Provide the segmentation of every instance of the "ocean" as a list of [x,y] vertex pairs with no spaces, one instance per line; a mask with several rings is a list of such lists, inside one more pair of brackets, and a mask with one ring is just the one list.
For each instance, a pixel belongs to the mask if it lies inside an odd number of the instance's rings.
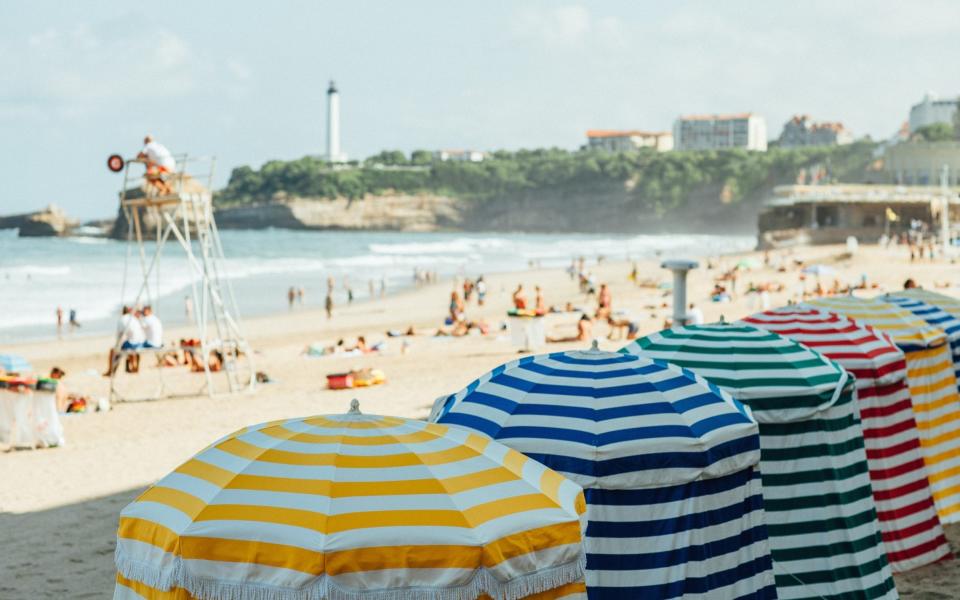
[[[412,285],[414,268],[436,271],[442,279],[457,275],[469,276],[526,269],[532,262],[542,267],[566,267],[574,257],[597,258],[701,257],[753,249],[756,240],[753,236],[669,235],[501,234],[361,232],[314,232],[279,230],[220,232],[226,258],[226,275],[230,278],[242,316],[262,315],[287,310],[287,290],[292,286],[305,289],[305,304],[319,308],[323,303],[328,275],[337,279],[337,304],[345,303],[344,278],[348,279],[358,302],[368,298],[369,280],[374,280],[377,294],[383,278],[390,293]],[[63,308],[65,320],[70,309],[76,310],[81,327],[73,335],[112,332],[121,304],[132,302],[142,282],[138,251],[125,242],[89,237],[59,238],[18,238],[15,231],[4,230],[0,232],[0,343],[26,339],[54,338],[57,334],[55,315],[58,306]],[[166,323],[173,325],[186,323],[184,300],[193,277],[182,250],[175,244],[165,245],[158,276],[150,278],[151,300]],[[147,246],[148,260],[153,246]]]

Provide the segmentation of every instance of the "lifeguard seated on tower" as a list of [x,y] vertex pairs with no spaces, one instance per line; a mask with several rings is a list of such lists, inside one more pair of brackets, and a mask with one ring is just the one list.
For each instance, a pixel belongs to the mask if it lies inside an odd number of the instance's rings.
[[146,163],[146,173],[145,177],[149,184],[153,186],[160,195],[167,195],[173,193],[173,189],[164,178],[164,174],[174,173],[176,169],[176,162],[173,156],[165,146],[158,142],[150,135],[146,135],[144,139],[144,147],[136,157]]

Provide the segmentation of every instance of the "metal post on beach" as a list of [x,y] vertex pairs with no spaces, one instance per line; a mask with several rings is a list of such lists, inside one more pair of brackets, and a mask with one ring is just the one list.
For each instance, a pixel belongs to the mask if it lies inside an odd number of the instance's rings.
[[683,259],[674,259],[662,262],[661,267],[672,271],[673,275],[673,322],[674,326],[682,326],[687,324],[688,320],[686,293],[687,279],[687,272],[700,266],[696,261]]
[[941,221],[941,239],[943,256],[948,258],[952,255],[951,240],[951,231],[949,217],[951,191],[949,187],[950,168],[948,164],[943,164],[941,171],[941,190],[942,194]]

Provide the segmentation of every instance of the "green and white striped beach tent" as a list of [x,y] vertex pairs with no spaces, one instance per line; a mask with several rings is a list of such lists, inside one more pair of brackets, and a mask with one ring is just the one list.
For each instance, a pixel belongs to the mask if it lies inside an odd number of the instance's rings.
[[778,594],[780,599],[892,599],[898,597],[884,550],[871,487],[853,377],[834,361],[790,339],[747,325],[715,324],[668,329],[634,341],[621,351],[670,362],[696,372],[750,406],[759,425],[761,442],[761,469],[765,509]]

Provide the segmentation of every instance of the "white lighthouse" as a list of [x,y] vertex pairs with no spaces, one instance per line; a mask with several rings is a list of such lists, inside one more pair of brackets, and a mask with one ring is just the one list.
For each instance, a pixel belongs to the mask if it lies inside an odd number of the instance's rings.
[[327,92],[327,122],[326,157],[329,162],[334,163],[346,162],[347,158],[341,151],[340,144],[340,115],[339,94],[336,88],[334,81],[331,80]]

